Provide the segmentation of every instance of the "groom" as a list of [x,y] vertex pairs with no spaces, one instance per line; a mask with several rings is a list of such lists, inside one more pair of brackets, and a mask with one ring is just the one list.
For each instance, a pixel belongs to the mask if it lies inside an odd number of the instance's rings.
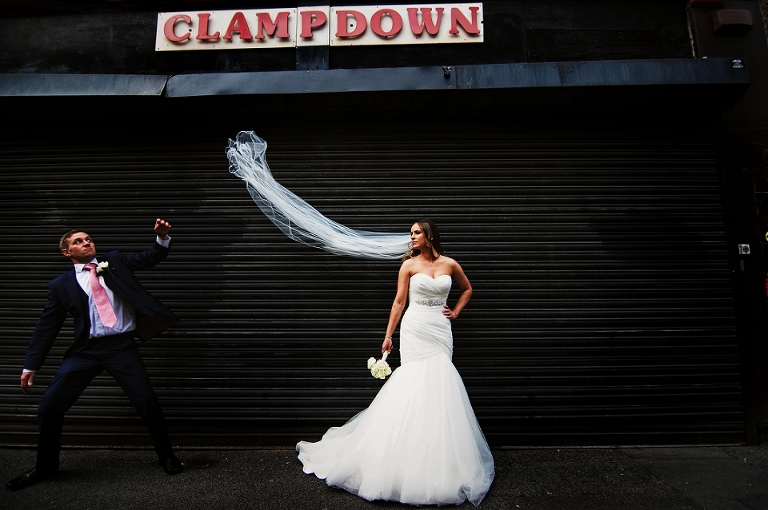
[[105,370],[116,379],[136,408],[153,437],[160,464],[169,475],[183,472],[184,466],[173,452],[159,400],[152,387],[134,339],[148,340],[179,320],[172,312],[145,290],[134,275],[134,271],[151,268],[165,259],[170,247],[170,223],[158,218],[153,226],[157,237],[153,246],[139,253],[125,254],[115,251],[100,255],[96,254],[94,242],[85,232],[74,230],[65,234],[58,243],[62,254],[73,262],[74,268],[49,283],[48,299],[31,339],[21,376],[21,389],[25,394],[32,385],[35,375],[42,365],[68,314],[73,315],[75,340],[65,353],[61,366],[40,401],[38,411],[39,439],[36,464],[34,468],[7,482],[9,490],[17,490],[55,475],[58,469],[64,414],[72,406],[94,377]]

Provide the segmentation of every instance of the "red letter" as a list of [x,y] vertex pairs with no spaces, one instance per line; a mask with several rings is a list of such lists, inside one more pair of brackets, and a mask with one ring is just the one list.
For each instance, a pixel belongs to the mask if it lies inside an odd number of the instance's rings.
[[322,27],[327,21],[327,15],[322,11],[302,11],[301,14],[302,22],[302,30],[300,36],[301,38],[310,39],[313,37],[313,30],[311,29]]
[[[360,11],[346,10],[337,10],[338,30],[335,37],[345,37],[352,38],[357,37],[364,33],[367,27],[367,23],[364,15]],[[355,19],[355,27],[353,31],[348,31],[347,23],[349,16],[353,16]]]
[[471,24],[461,12],[458,8],[451,8],[451,28],[449,32],[451,34],[458,34],[457,23],[461,25],[464,30],[469,34],[479,34],[480,32],[478,25],[477,14],[479,7],[468,7],[472,14],[472,20]]
[[228,40],[232,39],[232,34],[236,32],[240,33],[240,39],[251,39],[252,37],[247,22],[243,13],[241,12],[236,12],[233,16],[223,38]]
[[425,27],[430,35],[434,36],[438,33],[444,8],[440,7],[436,8],[437,14],[436,22],[433,25],[431,14],[431,8],[421,8],[422,21],[420,24],[419,22],[417,13],[419,9],[413,8],[407,8],[411,29],[414,35],[421,35]]
[[277,38],[289,38],[288,25],[289,11],[277,13],[277,20],[273,23],[269,14],[267,13],[257,13],[257,35],[253,38],[258,39],[265,39],[263,29],[266,29],[267,35],[274,36],[276,30],[277,28]]
[[186,23],[191,25],[191,19],[188,15],[184,14],[180,14],[173,16],[167,20],[164,26],[164,34],[166,38],[170,41],[175,42],[181,42],[186,41],[190,36],[189,31],[182,36],[176,36],[174,31],[175,25],[178,21],[182,20]]
[[[398,12],[385,9],[377,11],[372,15],[370,23],[372,31],[378,35],[387,38],[392,37],[398,33],[399,33],[402,28],[402,18]],[[392,28],[386,33],[382,28],[381,23],[383,16],[389,16],[392,20]]]
[[199,22],[197,40],[218,40],[220,34],[218,31],[214,34],[210,35],[208,33],[209,19],[212,14],[204,13],[199,15]]

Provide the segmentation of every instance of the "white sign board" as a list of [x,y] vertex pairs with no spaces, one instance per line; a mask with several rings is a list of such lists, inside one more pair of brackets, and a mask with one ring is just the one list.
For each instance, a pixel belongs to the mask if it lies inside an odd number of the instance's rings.
[[156,34],[156,51],[275,48],[319,45],[342,46],[365,45],[469,43],[483,42],[483,18],[482,3],[474,4],[450,4],[332,7],[327,6],[278,9],[264,9],[159,13]]

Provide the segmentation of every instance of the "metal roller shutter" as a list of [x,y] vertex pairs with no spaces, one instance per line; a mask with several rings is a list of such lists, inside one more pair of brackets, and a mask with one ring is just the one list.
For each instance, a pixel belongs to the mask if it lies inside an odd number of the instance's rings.
[[[701,121],[659,121],[652,130],[610,117],[592,122],[565,117],[534,125],[524,120],[497,121],[490,117],[482,122],[439,124],[392,122],[304,127],[270,126],[258,131],[269,143],[268,160],[277,179],[331,218],[356,228],[406,232],[414,220],[427,215],[438,221],[447,253],[461,262],[475,289],[471,303],[454,326],[455,363],[463,377],[480,423],[492,445],[730,443],[744,441],[744,421],[722,196],[711,126]],[[7,242],[0,256],[0,361],[4,382],[0,388],[0,437],[3,444],[34,444],[36,404],[72,334],[65,329],[37,379],[34,397],[21,395],[16,382],[29,336],[46,297],[46,282],[69,267],[56,248],[57,237],[73,226],[90,232],[100,249],[139,250],[152,241],[151,224],[158,215],[172,221],[174,245],[167,262],[141,276],[147,287],[181,316],[181,323],[141,348],[176,440],[181,445],[266,445],[316,439],[328,426],[339,425],[369,404],[381,382],[370,378],[364,362],[378,352],[395,288],[398,262],[363,261],[334,256],[289,241],[260,214],[241,181],[228,173],[224,149],[234,127],[185,143],[142,134],[106,139],[92,131],[57,134],[59,141],[7,140],[0,145],[0,215]],[[67,415],[64,443],[92,445],[146,445],[150,441],[133,409],[111,378],[100,376]]]

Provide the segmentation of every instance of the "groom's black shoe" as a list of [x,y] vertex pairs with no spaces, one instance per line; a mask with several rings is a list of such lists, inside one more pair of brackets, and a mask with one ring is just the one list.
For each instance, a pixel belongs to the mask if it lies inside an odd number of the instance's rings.
[[163,459],[159,459],[158,463],[161,465],[167,474],[174,475],[180,473],[184,471],[184,465],[172,452],[169,456]]
[[56,474],[56,470],[50,471],[40,471],[33,467],[32,469],[7,482],[6,485],[9,490],[13,491],[21,489],[52,477]]

